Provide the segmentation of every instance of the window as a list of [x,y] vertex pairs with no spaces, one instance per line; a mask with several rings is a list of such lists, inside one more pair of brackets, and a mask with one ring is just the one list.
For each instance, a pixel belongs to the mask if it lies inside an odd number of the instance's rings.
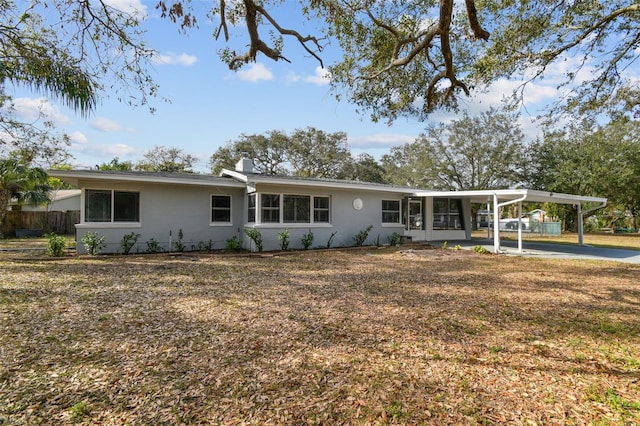
[[248,212],[248,222],[255,222],[256,220],[256,194],[248,194],[247,200]]
[[266,223],[280,223],[280,196],[277,194],[262,194],[261,199],[261,222]]
[[313,221],[319,223],[330,223],[330,198],[325,196],[315,196],[314,199],[314,216]]
[[400,200],[382,200],[382,223],[400,223],[400,217],[401,219],[400,210]]
[[211,195],[211,223],[231,223],[231,197],[226,195]]
[[[330,209],[330,196],[324,196],[301,195],[281,194],[266,194],[254,193],[248,195],[247,203],[248,209],[248,222],[261,223],[278,223],[295,224],[330,223],[331,218]],[[259,199],[259,203],[255,202]]]
[[460,213],[462,210],[462,200],[458,199],[438,198],[434,198],[434,213],[433,230],[462,230],[464,227],[460,217]]
[[139,222],[139,192],[86,189],[85,192],[85,222]]
[[310,196],[300,195],[283,195],[283,223],[310,223]]

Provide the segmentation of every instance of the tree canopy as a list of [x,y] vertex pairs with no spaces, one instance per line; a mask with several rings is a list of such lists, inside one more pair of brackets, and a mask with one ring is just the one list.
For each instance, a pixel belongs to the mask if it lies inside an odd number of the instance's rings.
[[49,200],[49,192],[50,188],[47,182],[47,174],[40,168],[32,168],[17,159],[0,159],[0,237],[3,237],[1,230],[3,222],[7,213],[9,204],[13,198],[18,203],[40,204]]
[[[424,120],[436,109],[457,109],[460,97],[504,77],[519,79],[522,83],[516,101],[527,83],[543,77],[553,64],[562,65],[567,70],[557,86],[568,90],[559,94],[559,104],[568,110],[581,113],[614,109],[640,112],[637,78],[629,73],[638,60],[640,49],[640,5],[634,0],[586,0],[571,2],[559,0],[523,0],[518,2],[495,0],[457,2],[453,0],[366,0],[299,0],[301,19],[313,20],[318,33],[304,34],[302,25],[284,26],[276,16],[282,0],[219,0],[206,12],[185,0],[159,0],[156,7],[160,14],[177,23],[184,32],[208,19],[215,25],[214,38],[224,40],[219,52],[221,58],[234,71],[262,55],[271,60],[288,60],[284,49],[291,42],[301,46],[310,58],[329,68],[334,94],[351,102],[374,119],[392,121],[401,116],[409,116]],[[93,110],[100,96],[108,92],[127,103],[145,106],[158,89],[150,73],[149,63],[157,53],[145,44],[143,17],[139,12],[110,1],[35,0],[28,3],[0,0],[0,89],[5,93],[7,84],[24,85],[63,102],[84,114]],[[334,64],[322,56],[329,43],[337,45],[342,55]],[[243,31],[245,43],[230,40]]]
[[[182,149],[175,147],[169,147],[155,146],[145,153],[142,158],[135,166],[136,170],[151,172],[193,173],[193,165],[198,159],[192,155],[187,153]],[[119,168],[119,170],[127,170],[129,165],[128,162],[120,163],[116,157],[107,167]]]
[[223,168],[232,169],[238,160],[244,157],[250,157],[254,162],[256,172],[278,175],[291,175],[307,177],[328,178],[336,178],[340,176],[345,166],[353,161],[347,145],[346,133],[342,132],[328,133],[312,127],[304,129],[296,129],[289,135],[281,131],[270,131],[263,134],[241,135],[238,140],[229,142],[226,146],[220,147],[210,158],[211,169],[214,174],[218,174]]
[[427,188],[450,190],[472,190],[504,188],[520,184],[523,179],[523,135],[515,116],[493,109],[472,118],[466,113],[459,119],[447,124],[432,124],[414,143],[394,148],[390,154],[383,156],[382,163],[386,170],[389,180],[399,185],[416,185]]
[[605,125],[598,125],[590,121],[583,120],[572,123],[568,128],[547,133],[542,140],[531,145],[530,152],[531,164],[530,185],[537,189],[585,195],[596,195],[608,198],[610,217],[613,222],[620,218],[615,216],[630,211],[635,221],[640,208],[640,122],[623,118]]
[[[273,60],[287,60],[284,51],[286,38],[301,46],[323,66],[322,52],[327,43],[336,42],[342,50],[343,58],[329,66],[331,81],[337,97],[345,97],[376,120],[383,119],[391,121],[400,116],[412,116],[424,119],[435,110],[456,108],[460,95],[504,77],[520,79],[523,84],[542,78],[548,68],[572,58],[558,87],[571,89],[557,102],[569,111],[602,111],[620,100],[618,91],[637,90],[637,83],[624,75],[638,61],[640,42],[640,5],[632,0],[589,0],[570,2],[559,0],[488,1],[420,0],[404,1],[370,0],[301,1],[303,16],[319,20],[320,34],[305,35],[294,29],[281,26],[273,13],[281,3],[277,0],[228,2],[220,0],[210,12],[218,25],[214,35],[230,41],[229,27],[245,26],[247,51],[239,52],[228,46],[220,51],[221,58],[234,70],[262,55]],[[158,7],[184,30],[197,24],[197,15],[184,0],[161,0]],[[637,108],[640,102],[636,97],[631,108]]]

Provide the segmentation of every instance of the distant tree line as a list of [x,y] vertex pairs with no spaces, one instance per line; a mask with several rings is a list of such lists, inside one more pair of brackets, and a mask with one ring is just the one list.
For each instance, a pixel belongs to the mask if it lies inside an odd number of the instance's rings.
[[[210,173],[219,174],[223,168],[232,169],[241,158],[247,157],[253,160],[256,173],[352,180],[443,190],[473,190],[511,188],[530,188],[548,191],[607,197],[610,203],[601,218],[605,227],[613,227],[623,223],[637,229],[637,216],[640,209],[640,121],[621,115],[604,125],[588,120],[577,120],[563,128],[549,129],[537,140],[526,144],[516,115],[498,109],[491,109],[475,117],[466,114],[447,124],[432,124],[413,142],[394,147],[378,160],[366,152],[354,156],[348,147],[347,136],[344,132],[330,133],[311,127],[287,133],[275,130],[260,134],[244,134],[216,150],[209,158]],[[27,171],[33,168],[33,158],[13,152],[3,164],[4,170],[0,185],[0,208],[6,208],[9,199],[38,200],[37,191],[62,185],[54,180],[43,181],[42,168],[28,176]],[[115,158],[96,167],[101,170],[193,173],[197,158],[181,148],[154,146],[136,163]],[[576,206],[554,206],[546,206],[550,213],[562,217],[569,228],[575,225]]]

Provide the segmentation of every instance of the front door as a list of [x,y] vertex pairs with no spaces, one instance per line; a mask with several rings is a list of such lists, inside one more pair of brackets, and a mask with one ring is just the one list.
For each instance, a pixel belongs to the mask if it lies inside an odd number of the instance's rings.
[[421,199],[411,199],[411,197],[408,201],[408,213],[407,230],[422,230],[423,228],[422,201]]

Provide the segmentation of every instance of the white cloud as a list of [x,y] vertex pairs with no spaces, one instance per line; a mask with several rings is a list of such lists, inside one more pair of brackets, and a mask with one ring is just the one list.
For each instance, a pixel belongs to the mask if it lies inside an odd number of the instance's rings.
[[290,72],[285,76],[285,80],[290,83],[296,83],[300,81],[301,80],[301,76],[298,74],[294,72]]
[[70,140],[73,145],[79,145],[77,144],[83,145],[87,144],[88,140],[86,136],[81,132],[77,131],[75,131],[69,134],[69,136]]
[[177,54],[170,52],[166,54],[157,54],[153,56],[153,61],[158,64],[170,65],[174,65],[191,66],[196,63],[198,59],[196,56],[187,54],[185,53]]
[[325,85],[329,84],[331,76],[329,71],[325,68],[319,66],[315,68],[315,75],[304,77],[303,80],[305,82],[310,83],[318,85]]
[[102,117],[98,117],[93,120],[90,124],[92,128],[104,132],[134,132],[135,129],[125,127],[117,121]]
[[264,65],[260,63],[253,63],[249,64],[248,68],[244,68],[238,71],[237,74],[240,79],[245,81],[256,82],[262,80],[271,80],[274,78],[272,72]]
[[362,149],[367,148],[373,149],[384,148],[389,148],[414,142],[418,135],[398,134],[387,133],[389,134],[379,133],[381,134],[375,134],[352,137],[348,135],[348,145],[353,148],[358,148]]
[[12,100],[14,110],[17,117],[22,120],[27,121],[35,121],[41,118],[51,121],[56,124],[68,124],[71,120],[59,110],[57,106],[50,104],[46,98],[16,98]]
[[147,6],[140,0],[104,0],[104,3],[116,9],[131,15],[138,18],[145,19],[147,16]]
[[138,151],[134,148],[125,144],[97,144],[87,143],[85,144],[72,144],[71,150],[85,155],[94,156],[101,158],[106,158],[110,159],[116,156],[122,157],[137,153]]

